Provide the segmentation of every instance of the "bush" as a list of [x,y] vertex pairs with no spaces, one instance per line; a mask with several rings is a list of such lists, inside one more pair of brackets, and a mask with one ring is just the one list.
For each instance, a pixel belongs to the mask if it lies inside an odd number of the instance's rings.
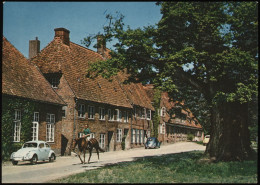
[[193,141],[194,137],[194,135],[192,134],[188,134],[187,138],[189,141]]

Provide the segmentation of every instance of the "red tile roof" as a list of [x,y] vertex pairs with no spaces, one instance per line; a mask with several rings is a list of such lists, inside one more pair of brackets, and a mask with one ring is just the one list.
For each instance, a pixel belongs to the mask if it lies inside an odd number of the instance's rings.
[[70,86],[74,92],[77,98],[86,100],[119,106],[123,107],[132,108],[131,105],[119,84],[115,79],[111,82],[101,77],[96,78],[92,79],[86,77],[86,71],[88,67],[91,62],[95,62],[99,60],[105,60],[102,56],[96,52],[76,44],[72,42],[68,45],[62,43],[61,39],[58,37],[56,37],[37,55],[30,60],[37,65],[43,73],[50,73],[61,72],[64,76],[68,82]]
[[48,81],[44,77],[37,67],[23,56],[4,36],[3,40],[2,71],[2,92],[3,94],[16,96],[24,98],[28,98],[33,100],[46,102],[48,103],[64,105],[65,104],[62,100],[51,87]]
[[147,94],[145,90],[143,85],[140,83],[135,83],[123,84],[122,82],[124,82],[127,78],[128,75],[125,73],[119,73],[117,77],[121,82],[122,84],[122,89],[123,87],[124,91],[127,95],[127,96],[132,104],[149,109],[153,111],[155,110],[151,102],[151,100]]

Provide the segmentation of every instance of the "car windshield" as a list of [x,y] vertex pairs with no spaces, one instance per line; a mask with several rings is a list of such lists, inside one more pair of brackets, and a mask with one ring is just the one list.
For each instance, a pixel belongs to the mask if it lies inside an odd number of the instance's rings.
[[33,148],[37,148],[37,143],[25,143],[23,147],[24,148],[29,148],[29,147]]

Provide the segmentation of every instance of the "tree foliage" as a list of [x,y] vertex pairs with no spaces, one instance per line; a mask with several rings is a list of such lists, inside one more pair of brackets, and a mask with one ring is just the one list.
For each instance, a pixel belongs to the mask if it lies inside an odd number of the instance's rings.
[[[2,121],[1,125],[2,133],[1,137],[2,149],[2,160],[7,159],[9,159],[12,152],[16,151],[21,147],[23,143],[32,139],[32,123],[34,110],[37,110],[39,106],[38,103],[31,101],[23,99],[5,96],[3,96],[2,103]],[[13,142],[14,133],[13,122],[14,117],[14,113],[16,109],[21,110],[21,125],[20,142],[18,143]]]
[[[258,2],[172,2],[160,2],[162,17],[158,24],[141,28],[132,29],[128,26],[125,28],[123,21],[123,16],[118,16],[115,20],[112,15],[108,15],[109,25],[104,28],[104,37],[108,42],[112,39],[116,39],[115,49],[111,51],[111,59],[94,64],[87,72],[88,76],[102,75],[107,78],[118,73],[120,70],[127,69],[131,76],[130,81],[137,81],[153,83],[162,90],[167,91],[174,100],[181,100],[185,99],[186,105],[194,112],[198,113],[199,121],[204,122],[204,126],[210,119],[211,127],[219,130],[213,131],[212,146],[216,147],[211,155],[223,155],[225,149],[216,148],[222,144],[216,140],[225,135],[231,139],[231,134],[222,130],[227,128],[223,125],[232,122],[238,122],[232,127],[237,127],[241,124],[248,128],[247,124],[248,120],[238,121],[238,116],[239,112],[247,111],[244,105],[252,101],[252,97],[257,97],[258,91],[258,28]],[[226,114],[223,105],[227,106],[227,110],[232,112],[237,104],[236,114]],[[241,143],[248,138],[245,130]],[[231,140],[229,144],[232,145]]]

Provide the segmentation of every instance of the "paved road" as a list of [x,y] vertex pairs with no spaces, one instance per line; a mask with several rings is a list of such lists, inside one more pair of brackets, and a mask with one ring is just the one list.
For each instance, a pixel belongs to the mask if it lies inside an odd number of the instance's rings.
[[[19,162],[18,165],[14,166],[10,163],[2,164],[2,183],[42,183],[74,174],[101,167],[108,164],[116,163],[126,161],[132,161],[136,158],[147,156],[158,156],[164,154],[168,154],[184,152],[198,150],[204,151],[206,147],[192,142],[179,142],[179,143],[163,145],[158,149],[148,149],[140,148],[132,149],[124,151],[114,151],[110,152],[100,153],[100,160],[98,160],[96,153],[93,153],[91,159],[90,164],[81,164],[79,158],[75,156],[65,156],[57,157],[55,162],[51,163],[47,162],[40,162],[36,165],[32,165],[27,162]],[[88,154],[85,159],[88,160]]]

